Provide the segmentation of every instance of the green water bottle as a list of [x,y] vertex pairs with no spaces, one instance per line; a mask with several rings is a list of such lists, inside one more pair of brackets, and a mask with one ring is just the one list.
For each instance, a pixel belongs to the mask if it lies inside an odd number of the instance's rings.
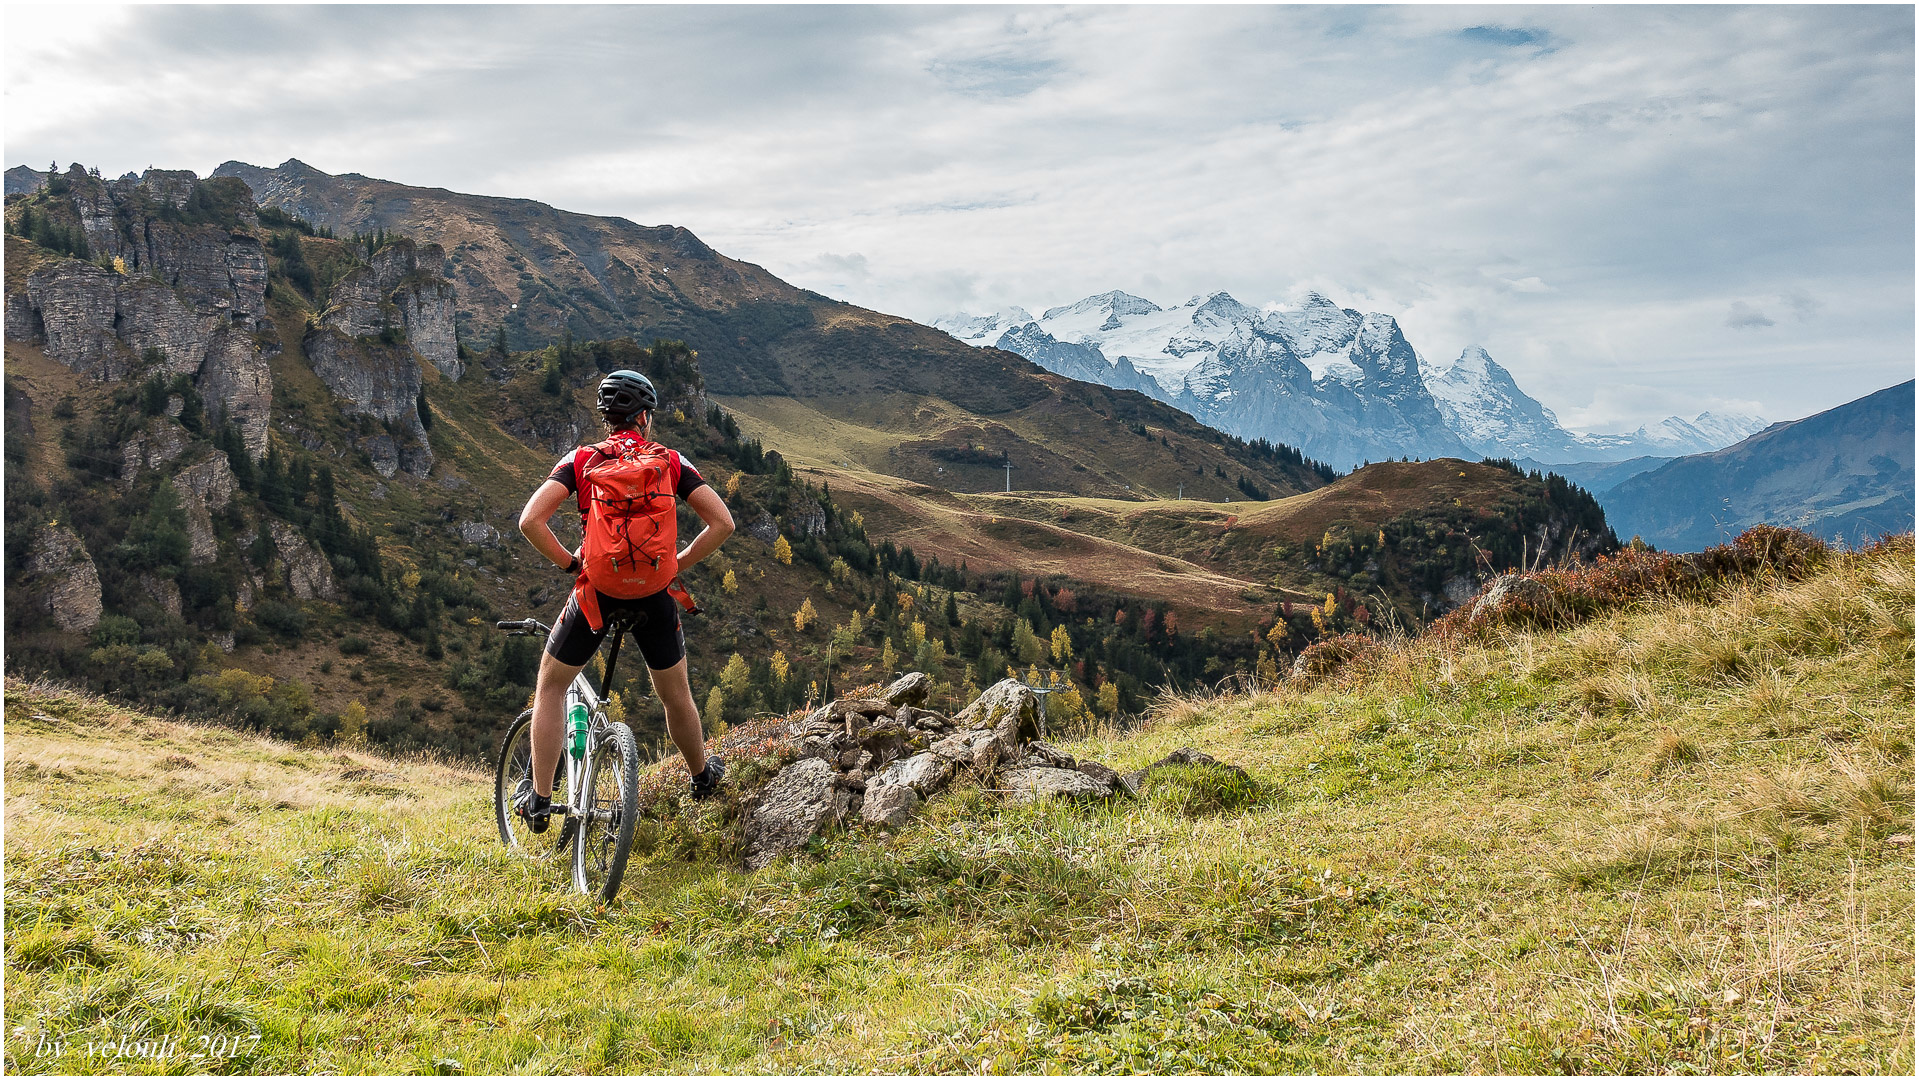
[[571,756],[576,760],[583,759],[586,749],[588,726],[588,711],[584,704],[576,700],[570,703],[568,711],[569,745]]

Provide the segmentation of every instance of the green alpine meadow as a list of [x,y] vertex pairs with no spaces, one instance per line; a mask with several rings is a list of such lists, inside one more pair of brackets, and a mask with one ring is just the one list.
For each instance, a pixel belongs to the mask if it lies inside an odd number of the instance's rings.
[[[347,741],[313,747],[139,712],[55,682],[6,681],[6,1065],[9,1072],[460,1073],[1909,1073],[1913,1072],[1913,541],[1906,535],[1848,552],[1807,545],[1689,577],[1630,553],[1578,573],[1540,574],[1530,605],[1476,611],[1417,638],[1391,638],[1279,684],[1211,695],[1166,695],[1127,729],[1091,719],[1053,735],[1058,751],[1133,771],[1190,747],[1214,760],[1149,770],[1134,793],[1101,800],[1017,802],[990,783],[952,785],[903,825],[832,829],[754,873],[741,869],[741,803],[691,803],[658,765],[624,889],[610,906],[573,894],[561,861],[509,854],[493,825],[491,774],[434,752],[390,755]],[[746,773],[781,760],[766,727],[723,735]]]

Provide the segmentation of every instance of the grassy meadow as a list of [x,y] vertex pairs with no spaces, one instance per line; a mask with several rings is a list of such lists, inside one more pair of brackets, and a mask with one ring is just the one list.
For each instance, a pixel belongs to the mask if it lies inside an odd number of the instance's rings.
[[1190,745],[1248,772],[1195,767],[1158,772],[1139,801],[1011,808],[976,790],[940,797],[897,833],[846,833],[754,876],[737,871],[715,810],[636,857],[620,901],[608,910],[567,892],[564,867],[510,857],[493,836],[488,779],[466,764],[287,746],[236,732],[140,716],[55,686],[5,685],[5,1068],[10,1072],[798,1072],[1913,1073],[1914,553],[1910,537],[1834,558],[1809,580],[1726,585],[1709,601],[1642,603],[1569,629],[1402,643],[1357,670],[1276,691],[1166,699],[1138,729],[1085,732],[1065,749],[1128,770]]

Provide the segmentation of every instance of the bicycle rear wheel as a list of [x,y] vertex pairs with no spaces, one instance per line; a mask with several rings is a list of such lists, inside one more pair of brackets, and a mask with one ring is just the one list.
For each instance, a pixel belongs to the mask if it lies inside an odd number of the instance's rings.
[[638,755],[636,742],[628,726],[613,721],[600,732],[586,766],[574,855],[574,887],[583,894],[598,894],[605,902],[611,902],[620,886],[631,847],[637,811]]
[[[558,854],[566,849],[566,841],[571,838],[567,830],[551,828],[560,823],[557,818],[549,818],[549,831],[543,834],[533,832],[526,822],[513,811],[522,792],[531,788],[532,766],[531,739],[532,709],[522,712],[509,727],[500,749],[496,767],[495,804],[497,829],[504,844],[514,851],[530,855]],[[555,797],[563,794],[564,755],[556,762],[554,784],[549,790]]]

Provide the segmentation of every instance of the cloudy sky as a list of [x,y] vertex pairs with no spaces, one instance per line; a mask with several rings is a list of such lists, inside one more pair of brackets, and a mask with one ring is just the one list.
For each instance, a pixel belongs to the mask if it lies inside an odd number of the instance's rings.
[[81,161],[112,175],[153,165],[207,172],[227,158],[272,165],[295,156],[317,167],[688,227],[722,251],[834,297],[922,320],[1014,304],[1037,310],[1117,287],[1167,305],[1222,288],[1257,306],[1317,289],[1351,306],[1396,315],[1423,356],[1443,360],[1478,342],[1572,427],[1605,431],[1710,408],[1796,419],[1914,375],[1914,17],[1912,7],[1517,8],[1413,7],[166,7],[37,9],[9,4],[5,14],[5,164]]

